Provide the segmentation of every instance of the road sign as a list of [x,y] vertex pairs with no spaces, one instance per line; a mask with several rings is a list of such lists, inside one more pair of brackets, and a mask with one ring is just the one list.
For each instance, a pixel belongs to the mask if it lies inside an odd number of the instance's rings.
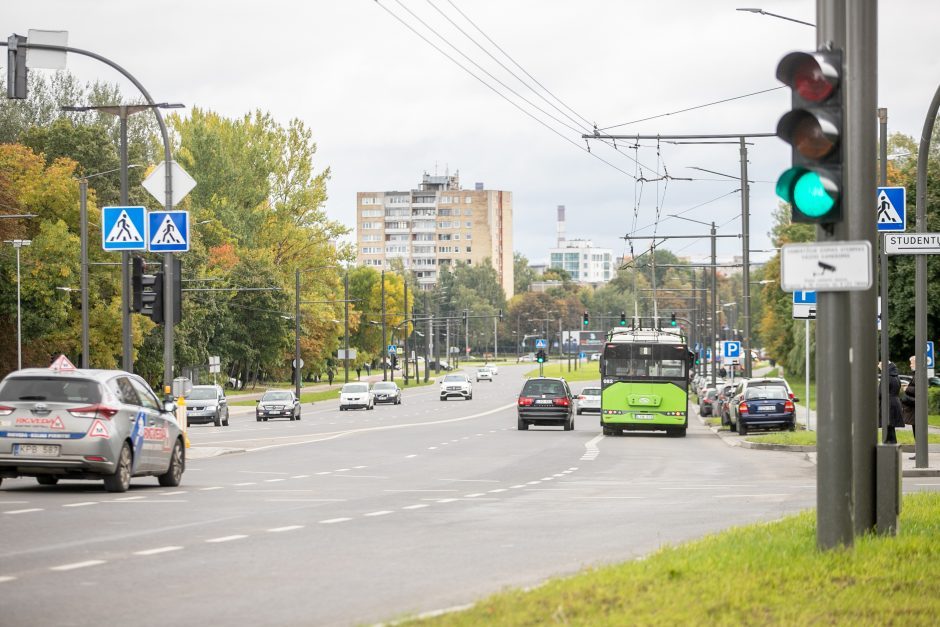
[[900,233],[898,234],[884,234],[883,248],[886,255],[917,254],[940,254],[940,233]]
[[706,348],[706,361],[709,362],[712,360],[712,349],[709,347],[710,348]]
[[535,348],[538,349],[543,349],[548,347],[547,340],[545,339],[536,339],[535,342]]
[[934,342],[928,340],[926,350],[926,363],[928,369],[932,369],[935,367],[934,354]]
[[742,354],[742,347],[740,341],[724,341],[722,344],[722,356],[725,361],[729,362],[740,358]]
[[133,207],[102,207],[102,245],[104,250],[147,250],[147,216],[146,209],[140,205]]
[[[300,362],[300,368],[303,368],[305,364],[304,360],[301,357]],[[297,360],[295,359],[293,360],[292,361],[292,367],[296,369]]]
[[906,189],[902,187],[879,187],[877,195],[876,222],[879,231],[904,231],[906,227]]
[[397,346],[395,345],[388,345],[387,350],[388,354],[397,353]]
[[786,244],[781,249],[781,288],[785,291],[809,290],[824,291],[857,291],[869,289],[872,284],[872,255],[870,242],[864,240],[823,243]]
[[220,356],[209,356],[208,362],[209,364],[209,373],[220,373]]
[[[354,360],[357,358],[357,349],[352,348],[347,350],[343,349],[338,349],[337,354],[337,359],[341,359]],[[301,367],[303,367],[303,363],[301,363]]]
[[798,291],[793,291],[793,308],[792,319],[807,319],[811,320],[816,318],[816,291]]
[[154,252],[184,252],[189,250],[189,211],[153,211],[148,214],[149,234],[149,251]]
[[810,305],[808,304],[817,305],[816,291],[804,290],[798,290],[793,292],[793,303],[797,304]]
[[[171,171],[172,175],[172,198],[171,207],[175,207],[196,185],[195,180],[176,162],[172,161]],[[155,198],[159,201],[160,205],[165,207],[165,201],[166,177],[164,163],[159,163],[142,182],[142,186]]]

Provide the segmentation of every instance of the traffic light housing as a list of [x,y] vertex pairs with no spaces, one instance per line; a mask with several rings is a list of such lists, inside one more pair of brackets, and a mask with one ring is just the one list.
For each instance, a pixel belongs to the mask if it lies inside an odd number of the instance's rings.
[[675,313],[671,314],[670,322],[670,326],[675,327],[677,326],[677,322]]
[[7,47],[7,99],[27,99],[27,73],[26,58],[27,52],[24,46],[27,42],[27,37],[15,34],[8,36]]
[[463,310],[462,315],[462,323],[466,324],[468,317],[468,312],[467,310]]
[[777,195],[792,206],[792,222],[831,225],[842,221],[844,123],[842,85],[844,81],[843,54],[841,50],[824,48],[816,52],[791,52],[779,62],[776,73],[777,78],[792,89],[791,109],[778,122],[776,135],[792,146],[792,166],[779,177],[776,186]]
[[620,320],[619,325],[622,326],[626,326],[627,322],[626,321],[626,316],[625,312],[621,312],[620,315]]
[[537,353],[536,355],[536,359],[537,363],[544,363],[546,360],[546,355],[545,351],[540,349]]
[[583,313],[582,322],[583,326],[586,327],[589,325],[589,315],[588,311],[584,311]]
[[[145,274],[145,263],[142,257],[132,257],[132,311],[150,317],[153,322],[161,325],[164,321],[164,290],[165,286],[164,275],[162,271],[152,274]],[[177,258],[173,258],[173,269],[174,317],[173,324],[178,324],[181,320],[182,307],[181,278],[181,261]]]
[[397,355],[396,353],[392,353],[390,357],[391,357],[391,366],[393,370],[397,368]]

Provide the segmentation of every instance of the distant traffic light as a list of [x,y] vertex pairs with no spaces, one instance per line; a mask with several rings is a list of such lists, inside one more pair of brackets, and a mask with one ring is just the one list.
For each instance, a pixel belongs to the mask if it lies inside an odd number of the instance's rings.
[[677,326],[677,322],[675,313],[673,313],[672,315],[671,313],[670,324],[671,326],[675,327]]
[[468,318],[468,312],[467,310],[463,310],[462,315],[462,323],[466,323]]
[[587,327],[589,324],[589,315],[588,311],[584,311],[583,314],[582,322],[584,327]]
[[776,186],[776,194],[792,206],[792,222],[828,224],[838,223],[842,221],[843,159],[843,146],[844,126],[842,86],[844,76],[842,50],[822,49],[816,52],[791,52],[778,63],[776,77],[792,89],[792,109],[778,121],[776,135],[792,146],[792,166],[779,177]]
[[27,99],[27,52],[24,46],[27,42],[27,37],[14,34],[8,37],[7,48],[7,99]]
[[545,351],[540,349],[537,353],[536,356],[537,363],[544,363],[546,360],[546,355]]
[[620,326],[626,326],[627,322],[626,321],[626,316],[625,312],[621,312],[620,317],[620,323],[619,321]]

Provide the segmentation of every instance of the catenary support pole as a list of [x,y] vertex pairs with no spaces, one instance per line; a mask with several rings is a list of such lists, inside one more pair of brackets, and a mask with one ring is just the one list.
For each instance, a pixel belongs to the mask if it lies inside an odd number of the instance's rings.
[[[880,410],[882,434],[882,442],[887,441],[887,430],[890,407],[888,376],[884,376],[887,371],[887,365],[890,360],[889,337],[888,268],[888,256],[884,253],[883,238],[878,237],[878,242],[880,273],[880,360],[883,365],[880,383]],[[881,186],[887,186],[887,108],[878,108],[879,126],[879,177]]]
[[382,316],[381,324],[382,330],[382,339],[383,351],[386,351],[385,356],[382,361],[383,377],[383,381],[387,381],[387,368],[390,355],[387,351],[388,343],[386,321],[386,304],[385,281],[385,272],[384,268],[381,272],[381,294]]
[[744,369],[743,376],[749,379],[752,375],[751,342],[750,285],[750,267],[749,256],[750,252],[749,231],[749,189],[747,159],[747,149],[746,138],[742,136],[740,140],[741,184],[742,224],[742,251],[743,313],[742,311],[744,334],[743,340],[744,356]]
[[87,179],[83,178],[80,181],[80,261],[81,265],[80,272],[80,291],[82,335],[81,339],[82,351],[81,366],[84,370],[90,367],[89,314],[88,309],[89,305],[88,246],[88,219],[87,200],[88,184]]
[[295,374],[294,379],[295,394],[298,399],[300,398],[301,377],[300,356],[300,309],[301,289],[300,268],[295,269],[295,303],[294,326],[295,337],[294,356],[294,370]]

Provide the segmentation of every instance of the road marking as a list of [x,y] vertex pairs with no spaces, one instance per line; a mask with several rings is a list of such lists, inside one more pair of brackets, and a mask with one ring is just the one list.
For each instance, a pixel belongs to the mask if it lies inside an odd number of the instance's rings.
[[508,490],[504,488],[497,488],[499,489],[495,489],[488,491],[491,493],[498,493],[505,492]]
[[352,520],[351,518],[345,517],[337,518],[322,520],[318,522],[321,524],[332,524],[344,522]]
[[256,485],[256,482],[241,482],[243,483],[237,483],[233,485],[240,487],[243,486],[247,486]]
[[347,472],[351,469],[347,468],[343,468],[335,470],[335,472],[339,473],[340,472]]
[[58,571],[68,571],[88,567],[94,566],[106,563],[104,560],[89,560],[87,561],[79,562],[52,567],[49,570]]
[[366,466],[363,465],[359,466],[354,466],[353,469],[364,469],[368,467]]
[[26,508],[28,509],[12,510],[6,511],[3,513],[12,515],[19,514],[43,511],[43,508]]
[[482,496],[484,496],[484,493],[475,493],[466,495],[465,496],[464,498],[474,498]]
[[448,498],[446,499],[440,499],[435,502],[439,503],[448,503],[456,501],[460,499]]
[[540,480],[543,481],[549,481],[553,480],[554,477],[544,477]]
[[293,479],[298,479],[309,478],[310,476],[311,475],[302,474],[301,475],[297,475],[290,477]]
[[712,495],[716,498],[779,498],[791,496],[790,494],[731,494],[727,495]]
[[378,511],[364,514],[365,517],[374,517],[387,515],[393,513],[392,511],[388,510],[380,510],[382,511]]
[[271,533],[277,533],[295,530],[300,529],[304,527],[303,525],[289,525],[291,526],[286,526],[268,529],[267,531]]
[[263,480],[266,482],[281,482],[286,480],[282,478],[275,478],[273,479],[269,479]]
[[206,543],[221,543],[233,541],[243,539],[247,537],[247,535],[239,534],[234,535],[226,536],[215,538],[205,540]]
[[429,507],[429,505],[427,504],[413,504],[415,505],[411,505],[402,507],[403,510],[414,510]]
[[160,494],[160,496],[173,496],[182,494],[186,494],[188,492],[185,490],[178,490],[180,491],[165,492]]
[[406,459],[414,458],[418,456],[417,454],[413,454],[406,456]]
[[[602,433],[585,443],[585,452],[580,459],[583,461],[593,461],[599,456],[600,452],[597,443],[605,437]],[[572,469],[576,471],[576,468]]]
[[511,486],[511,489],[518,489],[523,488],[526,486],[523,484],[519,484]]
[[5,583],[11,581],[16,580],[16,576],[0,576],[0,583]]
[[112,501],[117,502],[121,502],[139,500],[146,498],[143,496],[127,496],[129,497],[124,497],[111,499]]
[[200,488],[200,491],[209,491],[220,490],[224,488],[221,486],[212,486],[210,487]]
[[79,507],[93,505],[98,504],[98,502],[76,502],[78,503],[63,504],[63,507]]
[[536,480],[528,482],[527,483],[526,485],[535,485],[540,483],[540,481],[539,480]]
[[332,471],[321,471],[323,472],[318,472],[315,474],[320,475],[328,475],[332,474]]
[[557,473],[552,476],[554,477],[560,477],[564,476],[563,473]]
[[499,480],[472,479],[466,479],[446,478],[442,478],[438,481],[459,482],[480,482],[495,483],[499,483]]
[[430,446],[429,448],[428,446],[428,450],[434,450],[438,448],[435,446]]
[[567,470],[572,471],[576,471],[580,468],[576,467],[571,467]]
[[184,547],[181,546],[166,546],[157,548],[145,550],[134,552],[135,555],[143,556],[147,556],[165,553],[180,550]]

